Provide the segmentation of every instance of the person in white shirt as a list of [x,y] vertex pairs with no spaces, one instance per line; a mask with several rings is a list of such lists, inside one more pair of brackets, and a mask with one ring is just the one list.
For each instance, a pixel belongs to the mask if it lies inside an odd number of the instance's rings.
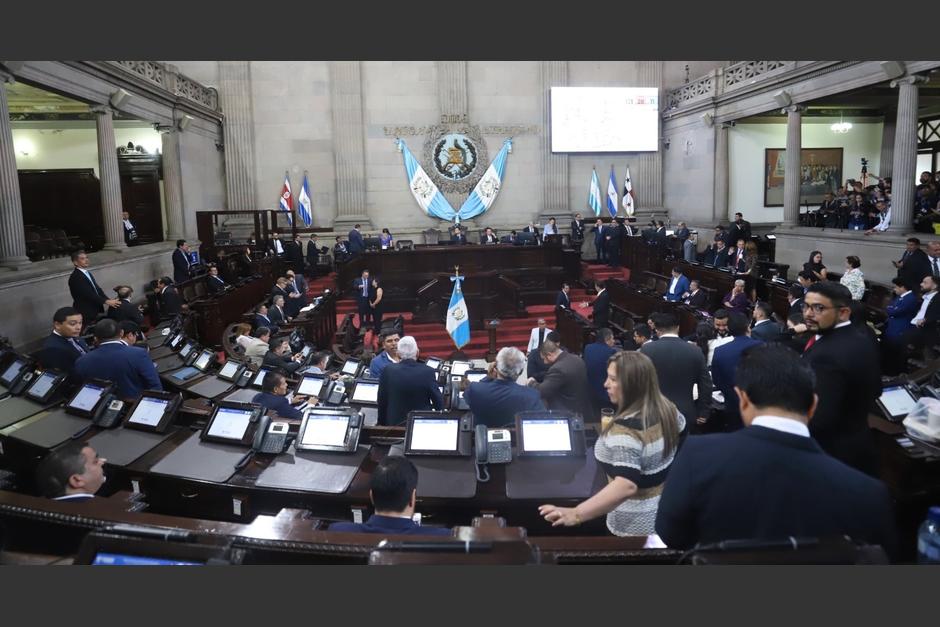
[[552,329],[547,328],[547,324],[545,318],[541,318],[537,322],[538,326],[532,329],[530,335],[530,339],[527,348],[527,352],[539,349],[544,341],[548,334],[552,332]]
[[84,442],[71,441],[50,453],[41,461],[36,470],[36,482],[42,494],[47,498],[64,501],[90,500],[106,481],[103,469],[106,459],[99,456],[93,448]]
[[558,232],[556,224],[556,220],[554,217],[550,217],[548,222],[543,228],[543,237],[550,235],[557,235]]
[[[918,312],[911,321],[911,324],[918,327],[924,327],[928,319],[928,309],[930,305],[937,293],[938,287],[933,276],[925,276],[921,283],[922,299],[921,307]],[[936,321],[935,319],[930,321]]]

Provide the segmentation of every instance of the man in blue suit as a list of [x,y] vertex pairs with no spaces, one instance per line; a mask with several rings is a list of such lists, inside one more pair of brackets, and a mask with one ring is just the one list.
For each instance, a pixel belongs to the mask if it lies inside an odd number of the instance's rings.
[[[303,413],[292,405],[288,400],[286,396],[288,389],[286,378],[280,372],[272,371],[267,374],[262,383],[262,391],[253,397],[252,402],[257,403],[266,409],[277,413],[279,417],[287,419],[295,419],[299,420],[303,418]],[[298,404],[306,400],[306,396],[298,395],[293,397],[293,402]]]
[[398,345],[399,363],[385,366],[379,379],[378,402],[378,425],[398,425],[406,420],[408,412],[415,410],[443,409],[443,398],[437,383],[436,371],[425,364],[417,362],[418,346],[413,336],[406,336],[401,338]]
[[732,539],[777,540],[789,537],[830,537],[847,535],[854,540],[883,546],[890,556],[897,541],[890,495],[885,485],[826,454],[810,434],[807,424],[812,419],[819,398],[814,394],[815,378],[810,365],[784,346],[768,345],[752,349],[741,361],[736,372],[739,411],[747,427],[733,433],[689,437],[671,467],[658,507],[655,531],[671,549],[688,549],[699,543],[712,543]]
[[745,351],[764,342],[747,336],[748,322],[744,315],[737,312],[730,312],[728,322],[729,333],[735,338],[730,342],[722,345],[715,349],[711,367],[714,387],[721,391],[725,401],[725,419],[724,430],[729,431],[737,430],[742,427],[735,389],[735,377],[736,369]]
[[355,255],[361,253],[364,249],[364,240],[360,231],[361,225],[359,224],[355,224],[353,229],[348,233],[348,248],[350,255]]
[[372,314],[371,302],[375,294],[374,289],[371,284],[370,274],[368,269],[364,269],[360,278],[354,281],[354,288],[356,292],[357,306],[360,324],[360,328],[364,329],[373,323]]
[[524,411],[537,411],[546,409],[538,391],[533,388],[520,385],[516,382],[526,366],[526,359],[521,351],[513,347],[504,347],[497,354],[497,358],[488,378],[470,384],[463,395],[474,417],[475,424],[484,424],[491,428],[501,428],[513,422],[516,413]]
[[604,387],[604,383],[607,377],[607,369],[609,357],[619,351],[615,347],[614,335],[609,328],[601,328],[596,331],[596,341],[585,346],[583,352],[583,359],[586,365],[588,381],[590,385],[593,400],[598,413],[605,408],[614,408]]
[[606,249],[605,228],[603,221],[598,217],[595,222],[595,225],[592,229],[594,236],[594,243],[596,251],[596,256],[595,263],[606,263],[607,259]]
[[402,456],[388,456],[381,460],[371,474],[369,495],[376,512],[364,523],[337,522],[330,525],[329,531],[386,534],[452,536],[453,532],[449,529],[441,527],[423,527],[413,521],[416,502],[416,489],[418,481],[418,470],[410,460]]
[[53,323],[53,331],[44,341],[42,348],[39,353],[38,359],[43,368],[52,369],[71,374],[77,359],[86,354],[91,350],[80,337],[83,320],[82,315],[72,307],[63,307],[54,312]]
[[683,275],[679,267],[672,268],[672,279],[663,298],[670,302],[678,302],[682,299],[682,295],[688,291],[690,286],[689,279]]
[[103,319],[94,326],[94,333],[99,344],[98,348],[79,358],[75,363],[74,371],[77,378],[83,381],[94,378],[103,379],[115,383],[117,390],[117,396],[123,400],[136,400],[144,390],[162,390],[161,382],[153,363],[150,359],[146,349],[128,346],[123,340],[117,322],[111,319]]
[[190,250],[185,240],[179,239],[176,243],[177,246],[172,255],[172,259],[174,270],[174,274],[173,278],[174,282],[178,284],[187,281],[190,277],[190,262],[188,254]]
[[882,362],[886,374],[893,375],[903,372],[907,357],[907,345],[908,335],[912,327],[911,321],[918,312],[922,302],[919,296],[913,292],[906,278],[898,276],[892,280],[895,295],[891,302],[886,308],[888,317],[884,331],[882,345]]

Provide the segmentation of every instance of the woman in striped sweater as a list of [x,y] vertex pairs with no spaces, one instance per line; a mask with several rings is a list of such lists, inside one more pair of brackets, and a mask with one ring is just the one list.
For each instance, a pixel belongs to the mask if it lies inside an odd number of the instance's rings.
[[608,530],[619,537],[655,534],[655,521],[660,496],[667,474],[685,430],[686,421],[674,404],[661,394],[655,368],[648,357],[639,352],[623,351],[611,356],[604,385],[612,402],[619,408],[616,416],[602,427],[602,432],[594,447],[594,455],[608,477],[608,484],[596,494],[572,509],[543,504],[539,509],[540,514],[554,526],[576,526],[583,522],[606,514]]

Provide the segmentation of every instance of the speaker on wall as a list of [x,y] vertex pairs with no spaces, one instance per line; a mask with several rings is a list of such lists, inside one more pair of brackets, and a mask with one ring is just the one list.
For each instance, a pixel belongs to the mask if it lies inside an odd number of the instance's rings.
[[701,118],[706,127],[713,127],[714,119],[711,113],[706,112],[701,115]]
[[776,103],[780,108],[784,108],[790,106],[792,103],[792,99],[789,93],[785,90],[781,90],[774,94],[773,98]]
[[185,131],[194,118],[189,115],[184,115],[178,120],[177,125],[180,131]]
[[112,94],[110,98],[110,103],[113,108],[118,109],[130,98],[131,94],[122,88],[120,88]]
[[903,62],[895,61],[883,61],[879,63],[884,74],[890,79],[896,79],[904,76],[906,69]]

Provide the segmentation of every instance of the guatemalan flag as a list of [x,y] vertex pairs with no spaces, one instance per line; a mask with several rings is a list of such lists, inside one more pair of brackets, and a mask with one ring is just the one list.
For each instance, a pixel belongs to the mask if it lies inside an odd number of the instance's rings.
[[593,210],[595,216],[600,216],[601,210],[601,200],[598,177],[597,178],[596,169],[593,171],[588,200],[588,205],[591,210]]
[[635,213],[634,198],[634,194],[630,174],[629,165],[626,170],[623,195],[622,200],[622,205],[628,217],[632,217]]
[[461,281],[465,278],[460,276],[450,277],[454,284],[454,286],[447,313],[446,322],[446,327],[447,331],[452,338],[457,349],[460,349],[470,341],[470,327],[469,318],[465,301],[461,288]]
[[459,219],[468,220],[487,211],[493,204],[501,188],[507,157],[512,147],[511,138],[505,140],[501,149],[489,166],[484,174],[461,207],[458,213]]
[[312,223],[312,217],[311,202],[308,185],[307,173],[305,170],[303,182],[298,198],[298,209],[304,224],[308,227],[310,227]]
[[279,208],[286,213],[289,226],[293,224],[292,220],[293,200],[288,174],[286,171],[284,183],[279,202]]
[[606,203],[608,211],[612,218],[616,217],[618,204],[618,199],[614,174],[614,169],[612,165],[611,168],[608,184],[607,193],[607,199]]
[[429,216],[436,217],[442,220],[453,221],[457,215],[457,213],[427,174],[401,139],[396,139],[396,148],[403,153],[404,163],[409,183],[409,187],[416,201]]

